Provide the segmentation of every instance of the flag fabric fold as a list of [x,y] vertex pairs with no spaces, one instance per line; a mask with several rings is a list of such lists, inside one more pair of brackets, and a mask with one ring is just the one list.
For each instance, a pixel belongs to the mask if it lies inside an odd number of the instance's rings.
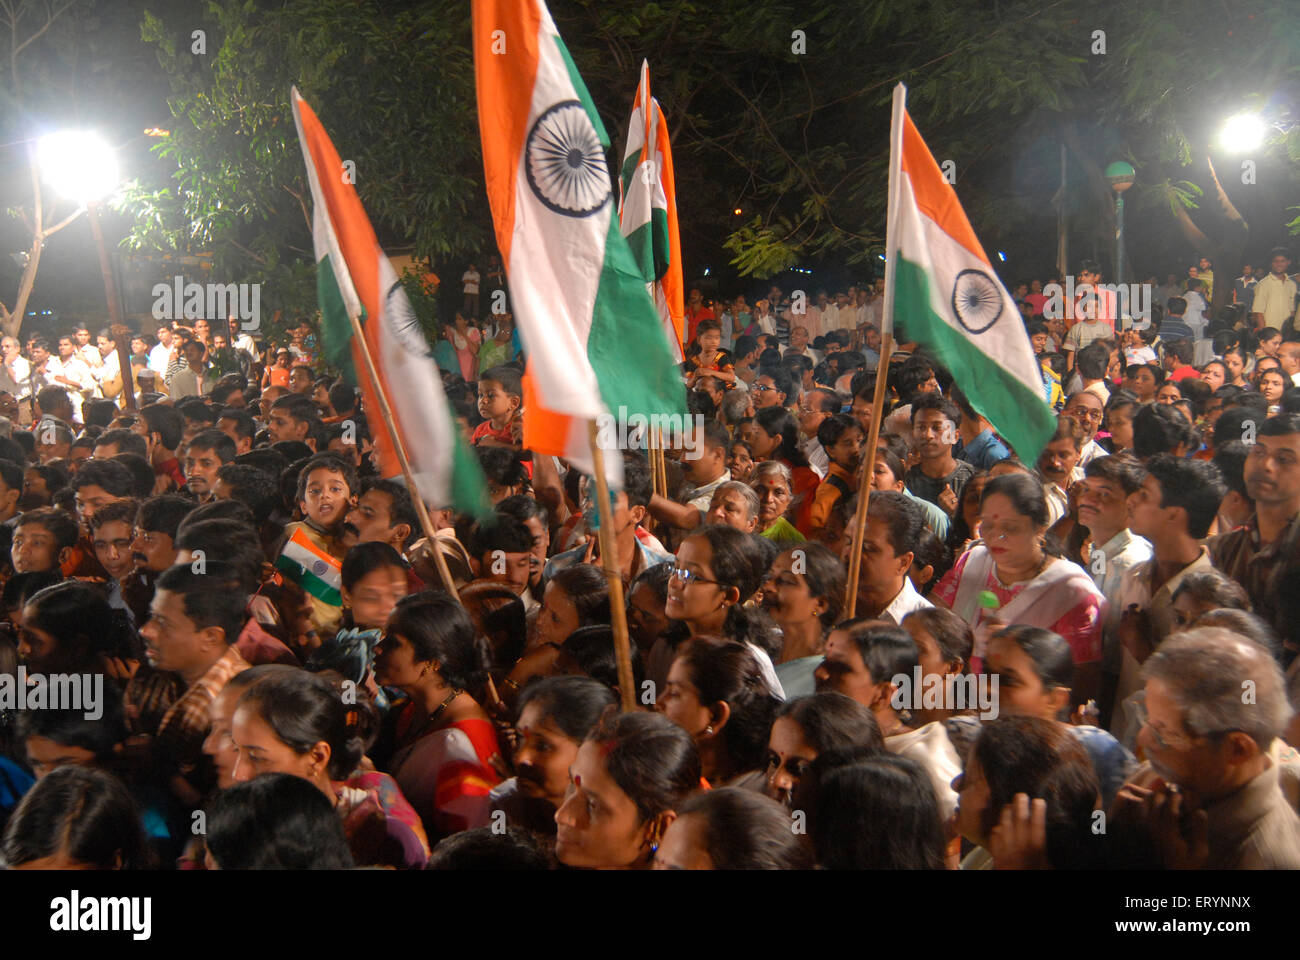
[[678,363],[684,359],[682,346],[684,307],[683,279],[675,193],[675,181],[667,124],[659,104],[650,94],[648,61],[643,61],[627,137],[620,180],[619,224],[654,301],[674,358]]
[[318,265],[317,282],[322,346],[328,359],[359,384],[382,476],[391,478],[403,475],[384,421],[376,387],[368,376],[361,344],[356,340],[350,318],[358,316],[419,493],[427,503],[482,515],[490,512],[483,472],[452,417],[439,372],[422,329],[391,264],[383,252],[354,187],[335,148],[313,110],[294,88],[291,94],[295,121],[302,148],[313,202],[313,244]]
[[1014,448],[1021,461],[1033,464],[1056,427],[1055,415],[1043,399],[1041,371],[1018,309],[994,271],[956,196],[905,109],[905,88],[901,84],[895,90],[891,145],[889,216],[886,243],[886,325],[897,315],[905,325],[907,337],[926,346],[952,374],[972,404]]
[[[620,230],[606,154],[610,141],[589,93],[541,0],[473,0],[473,36],[479,119],[487,191],[498,243],[507,272],[512,308],[527,355],[530,390],[524,418],[524,444],[534,451],[567,457],[580,469],[592,471],[593,463],[584,421],[606,417],[625,419],[685,413],[685,391],[643,274]],[[612,445],[606,450],[607,478],[621,487],[621,459]]]

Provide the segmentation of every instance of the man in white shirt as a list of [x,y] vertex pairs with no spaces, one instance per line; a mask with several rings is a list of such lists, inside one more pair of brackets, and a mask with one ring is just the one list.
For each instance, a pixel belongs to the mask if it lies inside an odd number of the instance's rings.
[[915,550],[925,524],[923,512],[905,494],[895,491],[874,491],[869,501],[862,549],[855,615],[900,624],[904,617],[916,610],[933,606],[915,591],[908,576],[915,556]]
[[815,366],[822,361],[823,355],[809,346],[810,337],[808,328],[801,324],[791,326],[789,344],[781,349],[782,356],[795,355],[803,355],[808,357]]
[[[96,339],[96,352],[100,359],[100,366],[92,372],[97,383],[96,396],[105,397],[114,389],[113,380],[120,380],[121,370],[116,341],[108,330],[101,330]],[[119,396],[121,388],[120,381],[116,386]],[[109,392],[104,392],[107,386]]]
[[1107,456],[1108,452],[1096,442],[1095,435],[1104,420],[1104,402],[1093,392],[1085,389],[1074,393],[1067,400],[1062,414],[1075,420],[1083,433],[1084,441],[1080,454],[1078,467],[1084,470],[1093,459]]
[[[1120,582],[1128,569],[1151,558],[1152,548],[1150,542],[1128,530],[1128,497],[1141,489],[1141,467],[1127,457],[1106,457],[1089,463],[1077,492],[1078,520],[1089,531],[1091,542],[1088,570],[1098,588],[1108,597],[1116,596]],[[1113,666],[1118,673],[1118,659]]]
[[260,362],[261,356],[251,335],[244,331],[238,319],[234,317],[228,318],[229,344],[233,349],[245,352],[250,358],[253,363]]
[[1290,255],[1286,248],[1278,247],[1271,251],[1270,258],[1271,273],[1255,285],[1250,317],[1253,322],[1281,330],[1288,319],[1292,319],[1296,310],[1297,288],[1295,281],[1289,277],[1287,272],[1290,264]]
[[73,405],[75,418],[80,419],[82,402],[86,393],[92,392],[96,385],[92,370],[78,354],[73,336],[63,336],[58,339],[58,356],[50,358],[45,369],[45,375],[48,383],[66,388]]
[[92,340],[89,329],[85,326],[79,325],[73,330],[76,343],[76,352],[92,371],[96,370],[102,363],[102,357]]
[[0,352],[3,356],[3,364],[6,373],[15,386],[14,394],[16,398],[23,399],[30,394],[30,377],[31,367],[27,360],[22,356],[19,342],[13,337],[4,337],[0,344]]
[[215,383],[216,379],[205,363],[206,349],[199,340],[189,340],[184,347],[186,365],[174,375],[170,385],[169,392],[172,399],[177,400],[191,396],[204,396],[210,393]]
[[157,332],[158,342],[149,352],[147,366],[158,374],[160,378],[165,378],[171,359],[173,344],[173,333],[171,324],[165,321],[160,324]]

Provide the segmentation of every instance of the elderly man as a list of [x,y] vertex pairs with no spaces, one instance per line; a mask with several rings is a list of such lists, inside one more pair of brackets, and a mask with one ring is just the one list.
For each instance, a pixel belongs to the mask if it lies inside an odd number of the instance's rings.
[[1274,740],[1282,734],[1290,715],[1283,674],[1268,650],[1224,628],[1206,627],[1169,638],[1144,665],[1145,721],[1138,739],[1148,761],[1120,791],[1111,816],[1132,815],[1149,830],[1165,867],[1203,867],[1211,869],[1300,869],[1300,820],[1280,789],[1277,764],[1268,755]]

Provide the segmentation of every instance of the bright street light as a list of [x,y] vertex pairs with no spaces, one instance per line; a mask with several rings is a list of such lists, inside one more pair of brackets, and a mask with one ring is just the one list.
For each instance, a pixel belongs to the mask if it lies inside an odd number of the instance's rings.
[[108,143],[96,133],[84,131],[66,131],[46,135],[39,140],[37,146],[37,160],[44,179],[61,194],[84,205],[103,199],[115,190],[119,182],[118,164],[115,153]]
[[1240,153],[1255,150],[1262,146],[1268,126],[1257,116],[1252,114],[1239,114],[1226,121],[1220,135],[1220,144],[1231,152]]

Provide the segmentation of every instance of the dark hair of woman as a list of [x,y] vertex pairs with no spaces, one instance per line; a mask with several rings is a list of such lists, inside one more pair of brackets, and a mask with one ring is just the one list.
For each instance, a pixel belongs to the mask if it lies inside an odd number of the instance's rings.
[[818,784],[818,813],[811,829],[819,865],[827,869],[910,869],[939,870],[944,868],[945,842],[944,830],[934,789],[927,774],[916,762],[884,751],[866,760],[840,767],[826,774]]
[[1042,484],[1034,477],[1027,474],[1013,473],[991,478],[985,485],[981,495],[981,506],[991,495],[1000,495],[1008,499],[1016,513],[1029,518],[1035,527],[1046,528],[1049,524],[1049,513]]
[[823,692],[783,702],[774,718],[789,718],[799,725],[804,739],[820,755],[833,750],[861,747],[877,752],[884,749],[883,737],[873,713],[866,707],[849,697],[836,692]]
[[648,822],[666,811],[677,810],[682,802],[700,787],[701,763],[695,742],[687,732],[660,713],[619,713],[611,706],[588,739],[600,746],[607,773],[636,806],[642,823]]
[[502,832],[491,826],[487,826],[458,832],[440,841],[433,850],[426,870],[460,871],[551,870],[553,841],[547,844],[538,835],[509,823]]
[[1011,640],[1023,651],[1033,664],[1035,672],[1046,690],[1058,687],[1070,688],[1073,683],[1073,655],[1068,642],[1061,636],[1049,630],[1025,625],[1013,625],[998,632],[995,637]]
[[268,773],[219,792],[208,809],[206,841],[208,852],[222,870],[267,869],[316,870],[351,869],[354,865],[338,813],[320,789],[305,779],[290,774]]
[[1058,870],[1088,866],[1098,854],[1097,838],[1092,834],[1093,812],[1099,805],[1100,788],[1092,759],[1065,725],[1034,716],[1004,716],[984,724],[970,754],[977,760],[989,790],[989,801],[982,818],[985,832],[991,832],[1005,806],[1013,801],[1017,792],[1046,801],[1048,859]]
[[930,607],[909,613],[907,618],[915,618],[935,641],[944,664],[962,662],[962,674],[971,673],[970,661],[974,646],[974,633],[969,623],[948,609],[940,607]]
[[481,704],[488,674],[489,654],[486,641],[479,636],[464,607],[441,591],[426,591],[405,597],[397,604],[389,618],[388,631],[401,635],[412,645],[418,662],[438,660],[440,673],[446,685],[468,691]]
[[271,675],[256,683],[240,697],[238,707],[253,709],[280,740],[300,755],[308,753],[317,743],[324,742],[330,747],[328,774],[333,780],[343,780],[353,773],[378,733],[378,711],[365,695],[351,697],[355,702],[346,702],[340,676],[331,671],[314,673],[303,670]]
[[790,812],[780,803],[758,792],[734,787],[713,790],[692,795],[677,811],[680,818],[688,814],[701,820],[704,827],[705,845],[714,870],[806,870],[814,867],[813,851],[807,837],[792,830]]
[[[612,626],[597,624],[580,627],[572,633],[560,644],[560,648],[577,663],[584,675],[615,689],[619,687],[618,668],[614,647]],[[643,679],[644,669],[642,658],[634,656],[632,662],[634,685],[639,690]]]
[[550,583],[556,583],[565,592],[577,611],[579,628],[595,624],[609,624],[611,619],[609,604],[608,582],[600,568],[593,564],[577,563],[558,570],[550,579]]
[[767,407],[756,412],[754,420],[770,437],[781,436],[781,442],[771,453],[770,459],[786,462],[792,468],[810,466],[807,456],[800,447],[800,433],[797,422],[789,411],[782,407]]
[[729,706],[729,716],[723,729],[723,740],[733,771],[740,772],[764,767],[767,756],[767,746],[772,723],[782,702],[768,687],[757,659],[745,644],[725,639],[701,636],[690,639],[676,651],[675,661],[683,664],[689,681],[699,693],[699,700],[705,707],[722,701]]
[[406,570],[410,567],[400,553],[387,543],[372,541],[355,545],[348,550],[342,562],[341,569],[342,584],[345,589],[352,590],[359,580],[377,570],[388,567]]
[[459,590],[461,602],[487,642],[493,669],[508,671],[523,653],[527,637],[527,621],[525,607],[519,596],[507,586],[496,581],[478,580],[466,585]]
[[706,525],[691,532],[690,538],[702,538],[708,541],[712,552],[711,566],[714,578],[721,588],[735,587],[739,593],[737,602],[729,606],[722,631],[729,637],[742,642],[749,639],[750,612],[743,606],[763,584],[770,566],[765,548],[758,543],[763,538],[722,525]]
[[618,702],[610,685],[588,677],[562,676],[543,678],[529,684],[521,691],[517,703],[516,719],[529,704],[535,703],[542,712],[566,737],[579,743],[586,739],[597,725],[606,710]]
[[844,605],[846,574],[844,565],[834,552],[821,543],[806,542],[793,549],[802,551],[804,561],[802,575],[811,597],[824,599],[827,607],[820,616],[824,633],[832,627]]
[[103,672],[98,657],[142,661],[144,653],[143,646],[124,611],[110,606],[103,590],[90,583],[74,580],[61,582],[41,590],[25,600],[24,626],[38,629],[53,636],[58,642],[59,670],[49,672]]
[[139,808],[123,783],[111,773],[92,767],[68,766],[51,771],[28,791],[8,821],[0,848],[0,857],[10,868],[62,854],[64,858],[102,870],[121,869],[125,870],[150,869],[155,865],[141,825]]
[[21,744],[33,736],[47,739],[62,746],[72,746],[92,751],[96,765],[110,768],[115,758],[115,749],[128,735],[123,709],[122,695],[114,683],[105,683],[99,703],[100,715],[97,719],[87,719],[85,710],[62,710],[30,709],[17,712],[16,727],[17,740]]

